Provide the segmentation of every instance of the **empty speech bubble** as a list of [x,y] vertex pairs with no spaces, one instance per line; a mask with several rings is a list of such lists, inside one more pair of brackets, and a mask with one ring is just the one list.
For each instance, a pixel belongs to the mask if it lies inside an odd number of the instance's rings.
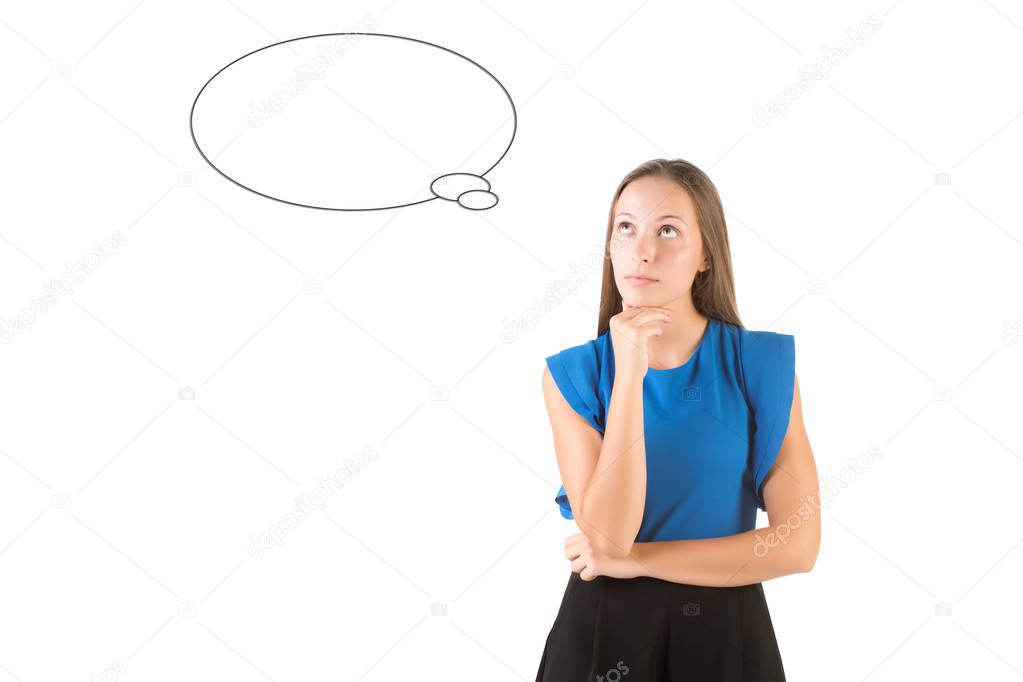
[[307,36],[275,43],[242,56],[217,71],[198,92],[191,109],[190,126],[193,141],[206,162],[227,179],[261,196],[298,206],[339,211],[384,210],[414,205],[440,198],[474,211],[493,207],[498,200],[485,176],[508,154],[517,128],[515,105],[504,86],[484,67],[455,51],[424,41],[395,35],[351,32]]

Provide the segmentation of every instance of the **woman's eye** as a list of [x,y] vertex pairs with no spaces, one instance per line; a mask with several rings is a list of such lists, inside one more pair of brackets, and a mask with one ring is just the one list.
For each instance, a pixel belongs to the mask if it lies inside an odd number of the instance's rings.
[[[669,224],[662,225],[662,230],[667,229],[673,232],[670,236],[674,237],[680,234],[678,229],[674,226]],[[632,228],[632,224],[624,222],[618,225],[619,232],[622,232],[625,227]]]

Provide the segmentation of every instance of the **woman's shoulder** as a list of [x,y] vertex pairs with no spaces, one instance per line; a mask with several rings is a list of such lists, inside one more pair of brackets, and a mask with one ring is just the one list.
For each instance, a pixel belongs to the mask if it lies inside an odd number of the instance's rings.
[[740,371],[747,393],[753,397],[780,389],[783,394],[790,393],[795,371],[795,342],[793,334],[779,331],[735,327],[735,335]]
[[610,389],[609,380],[613,367],[610,363],[614,360],[607,351],[608,334],[604,334],[564,349],[546,357],[546,365],[555,383],[568,403],[595,428],[602,433],[604,427],[606,396]]
[[765,354],[776,353],[794,345],[794,335],[786,332],[756,329],[752,329],[722,320],[718,320],[723,336],[728,340],[744,363],[756,360]]
[[758,329],[751,329],[719,319],[719,327],[721,331],[721,346],[724,356],[722,366],[731,371],[747,392],[757,393],[763,385],[776,383],[778,378],[794,372],[795,350],[794,335],[787,332]]
[[784,337],[793,338],[792,334],[784,332],[768,330],[752,329],[723,320],[718,319],[717,321],[724,334],[735,340],[737,343],[741,343],[747,346],[751,346],[757,342],[764,340],[768,343],[776,343],[780,342],[779,337]]
[[580,364],[590,364],[595,368],[599,367],[610,351],[609,338],[609,332],[605,332],[595,337],[567,347],[547,356],[548,360],[555,358]]
[[777,456],[786,432],[794,394],[795,370],[795,347],[793,334],[777,331],[737,328],[736,335],[740,351],[740,371],[746,395],[756,423],[753,450],[754,487],[758,508],[766,509],[762,494],[762,485]]
[[788,351],[794,351],[794,334],[778,331],[754,329],[748,329],[744,327],[735,327],[735,334],[741,355],[744,362],[762,360],[767,357],[777,356]]

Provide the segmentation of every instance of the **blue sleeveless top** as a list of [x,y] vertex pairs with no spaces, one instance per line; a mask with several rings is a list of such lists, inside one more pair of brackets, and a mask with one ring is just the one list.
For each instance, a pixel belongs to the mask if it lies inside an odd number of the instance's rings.
[[[765,509],[761,487],[786,434],[793,397],[795,369],[794,336],[774,332],[750,330],[710,317],[704,335],[690,359],[684,365],[667,369],[648,369],[643,382],[643,407],[647,473],[645,509],[636,541],[642,542],[719,537],[754,530],[757,508]],[[614,376],[614,352],[609,330],[594,339],[545,358],[551,375],[568,404],[603,435]],[[563,484],[555,497],[564,518],[574,518]]]

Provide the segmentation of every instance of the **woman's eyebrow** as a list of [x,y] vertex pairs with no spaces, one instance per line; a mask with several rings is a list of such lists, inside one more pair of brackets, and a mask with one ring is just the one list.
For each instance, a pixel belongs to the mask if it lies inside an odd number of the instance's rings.
[[[668,214],[659,217],[655,220],[659,220],[667,218],[673,218],[681,221],[687,223],[685,219],[679,216],[672,214]],[[632,213],[622,212],[617,215],[616,217],[622,216],[635,217]]]

